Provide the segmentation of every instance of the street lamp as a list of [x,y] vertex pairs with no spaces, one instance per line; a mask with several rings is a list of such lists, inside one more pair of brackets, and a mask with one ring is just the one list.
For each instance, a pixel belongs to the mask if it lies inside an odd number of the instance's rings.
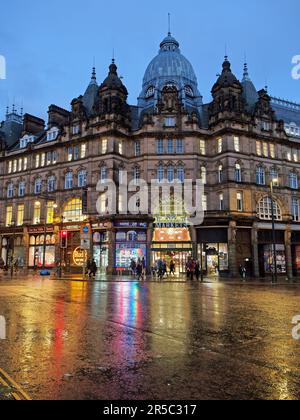
[[279,180],[275,178],[271,180],[270,185],[270,191],[271,205],[272,225],[272,232],[273,252],[273,258],[272,279],[272,283],[277,283],[278,279],[277,265],[276,244],[276,240],[275,221],[274,200],[274,186],[278,184]]

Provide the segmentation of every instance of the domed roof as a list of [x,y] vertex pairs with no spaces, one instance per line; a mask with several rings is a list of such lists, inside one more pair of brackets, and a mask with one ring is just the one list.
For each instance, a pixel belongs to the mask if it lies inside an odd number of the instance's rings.
[[178,42],[170,34],[161,42],[159,54],[151,61],[145,73],[143,81],[144,85],[157,81],[157,79],[168,78],[171,80],[174,78],[182,78],[195,84],[197,84],[197,78],[191,64],[181,53]]
[[176,87],[179,93],[180,100],[186,108],[197,110],[202,106],[202,98],[198,89],[197,78],[193,68],[189,60],[182,55],[180,50],[178,41],[169,32],[166,38],[164,38],[160,45],[160,49],[158,55],[152,60],[148,66],[143,79],[143,86],[142,91],[138,100],[138,105],[141,113],[145,109],[154,109],[158,102],[162,91],[165,86],[170,84]]

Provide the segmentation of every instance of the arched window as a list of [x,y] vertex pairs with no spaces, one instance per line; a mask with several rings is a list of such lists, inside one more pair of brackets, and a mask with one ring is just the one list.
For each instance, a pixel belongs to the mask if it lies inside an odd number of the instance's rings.
[[41,178],[37,178],[35,181],[34,188],[34,193],[37,194],[41,194],[42,190],[42,180]]
[[207,182],[207,171],[206,167],[202,166],[201,169],[201,174],[200,172],[202,183],[205,185]]
[[241,165],[237,163],[235,166],[235,181],[238,183],[242,182],[242,172]]
[[67,203],[64,209],[63,215],[65,223],[66,222],[84,221],[84,217],[82,213],[82,200],[78,198],[74,198]]
[[151,86],[147,89],[146,94],[146,98],[148,98],[153,97],[155,93],[155,89],[154,86]]
[[259,185],[265,185],[266,183],[265,171],[263,167],[259,166],[256,170],[256,183]]
[[[257,212],[259,219],[264,220],[272,220],[272,201],[270,197],[265,197],[259,201],[257,208]],[[275,220],[279,221],[282,220],[282,213],[280,207],[277,202],[277,201],[273,200],[273,204],[274,216]]]
[[183,165],[179,165],[177,168],[177,180],[178,180],[182,183],[184,183],[185,177],[185,171]]
[[47,182],[47,186],[48,192],[54,192],[56,189],[56,177],[54,176],[49,176]]
[[73,173],[71,172],[67,172],[65,176],[65,189],[72,189],[73,187]]
[[164,168],[162,164],[161,163],[158,167],[157,172],[157,178],[158,182],[162,182],[164,178]]
[[168,165],[167,174],[167,178],[168,182],[172,183],[173,181],[174,183],[174,167],[170,165],[169,167]]
[[86,170],[82,170],[78,172],[78,186],[79,188],[83,188],[86,187],[87,183],[87,172]]
[[218,182],[221,183],[223,182],[223,165],[219,165],[218,170]]
[[192,87],[188,85],[186,85],[185,88],[185,92],[187,96],[193,97],[194,95],[194,93]]

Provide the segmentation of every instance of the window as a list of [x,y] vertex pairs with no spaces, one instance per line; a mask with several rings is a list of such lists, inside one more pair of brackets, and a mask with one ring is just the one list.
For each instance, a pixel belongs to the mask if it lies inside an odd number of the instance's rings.
[[274,144],[270,144],[270,156],[273,160],[275,157],[275,146]]
[[33,224],[38,224],[40,223],[41,211],[41,206],[40,202],[35,202],[34,205],[33,220]]
[[292,172],[290,172],[289,177],[290,188],[293,189],[298,189],[298,177],[296,173]]
[[9,183],[7,187],[7,198],[13,198],[14,194],[14,187],[13,183]]
[[76,125],[72,126],[72,127],[71,131],[73,135],[78,135],[80,132],[80,127],[79,125]]
[[256,141],[256,153],[258,156],[262,156],[262,146],[260,141]]
[[154,86],[151,86],[147,89],[146,94],[146,98],[148,98],[153,97],[155,93],[155,89]]
[[177,139],[176,142],[176,153],[179,154],[183,154],[184,152],[184,143],[182,139]]
[[47,166],[51,165],[52,163],[52,152],[47,152],[46,158]]
[[45,165],[46,156],[45,153],[42,153],[41,158],[41,167],[44,167]]
[[101,142],[101,154],[105,154],[107,153],[108,145],[108,140],[106,139],[102,139]]
[[165,126],[168,127],[175,127],[176,123],[176,122],[175,118],[171,117],[167,117],[166,119],[165,117]]
[[34,194],[41,194],[42,192],[42,180],[41,178],[37,178],[35,181],[34,186]]
[[279,185],[279,176],[278,172],[276,168],[271,168],[270,171],[270,179],[272,182],[274,187],[278,187]]
[[173,139],[168,139],[167,146],[168,154],[173,154],[174,152],[174,143]]
[[289,150],[287,153],[287,159],[288,161],[292,161],[292,154]]
[[240,192],[238,192],[237,195],[237,210],[240,212],[244,211],[243,210],[243,194]]
[[54,220],[54,213],[55,203],[53,201],[49,201],[47,202],[47,206],[46,223],[49,224],[53,224]]
[[269,156],[268,147],[268,143],[265,143],[264,141],[263,146],[263,155],[264,157],[268,157]]
[[50,193],[55,191],[56,189],[56,177],[54,176],[50,176],[47,181],[47,189],[49,193],[50,191]]
[[9,161],[8,166],[8,172],[9,174],[12,173],[12,161]]
[[133,176],[135,185],[137,185],[139,183],[141,176],[140,168],[139,167],[135,167],[134,170],[134,172]]
[[73,174],[72,172],[68,172],[65,176],[65,189],[72,189],[73,187]]
[[18,193],[19,197],[24,197],[25,195],[25,190],[26,186],[25,182],[20,182],[19,184]]
[[100,180],[102,184],[103,182],[103,184],[107,182],[108,177],[108,173],[107,168],[108,167],[104,166],[100,169]]
[[52,154],[52,163],[54,164],[58,163],[57,162],[58,155],[56,151],[53,151]]
[[56,127],[53,127],[52,129],[48,131],[47,136],[47,141],[52,141],[56,139],[58,137],[59,131]]
[[163,165],[159,165],[158,169],[157,170],[157,178],[158,182],[162,182],[164,179],[164,169]]
[[260,166],[261,167],[257,167],[256,172],[256,183],[259,185],[265,185],[266,181],[265,175],[265,171],[264,168]]
[[293,153],[293,158],[294,162],[298,162],[298,153],[296,152]]
[[186,85],[185,88],[185,92],[187,96],[193,97],[194,95],[194,93],[192,87],[188,85]]
[[85,170],[81,170],[80,172],[79,170],[78,177],[78,187],[81,188],[86,187],[87,183],[87,171]]
[[207,205],[207,196],[208,195],[204,194],[202,196],[202,207],[203,211],[204,211],[206,212],[208,208]]
[[206,167],[202,166],[201,169],[201,178],[202,182],[204,185],[207,184],[207,171]]
[[26,171],[28,167],[28,159],[26,156],[23,161],[23,170]]
[[234,139],[234,148],[235,152],[240,152],[240,138],[235,136]]
[[157,154],[163,154],[164,152],[164,142],[161,138],[160,140],[157,140]]
[[[270,197],[264,197],[258,204],[257,212],[258,214],[259,219],[264,220],[272,220],[272,201]],[[281,210],[278,204],[274,199],[273,202],[274,216],[275,220],[282,220],[282,217]]]
[[68,160],[69,162],[73,160],[73,147],[69,147],[68,150]]
[[293,221],[295,222],[299,222],[300,220],[300,210],[299,199],[298,199],[294,197],[292,199],[292,213]]
[[221,183],[223,182],[223,167],[221,164],[218,169],[218,182]]
[[235,182],[240,183],[242,182],[242,174],[241,165],[237,163],[235,166]]
[[7,206],[6,209],[6,227],[8,227],[12,225],[13,209],[13,207],[11,206]]
[[[77,198],[70,200],[67,204],[64,209],[63,216],[65,221],[69,222],[82,221],[84,220],[84,217],[82,213],[82,200]],[[105,193],[104,196],[106,196]]]
[[80,146],[78,145],[74,147],[73,152],[73,158],[74,160],[78,160],[80,157]]
[[35,168],[39,168],[40,164],[40,155],[39,154],[35,156]]
[[23,160],[21,157],[18,161],[18,170],[19,172],[22,171],[23,167]]
[[81,144],[80,149],[80,158],[83,159],[86,157],[87,147],[87,145],[85,144]]
[[22,226],[24,222],[24,204],[20,204],[22,205],[18,205],[17,210],[17,226]]
[[220,137],[217,141],[217,147],[218,153],[222,153],[223,149],[223,139],[221,138]]
[[174,183],[174,170],[173,166],[169,165],[171,166],[168,166],[167,173],[167,178],[168,182],[172,183],[173,181]]
[[135,146],[134,144],[135,152],[135,156],[137,157],[141,155],[141,144],[139,140],[135,141]]
[[14,160],[13,163],[13,171],[14,173],[17,172],[17,160]]
[[202,155],[206,155],[206,144],[205,140],[200,140],[199,147],[200,145],[200,154]]
[[182,183],[184,183],[185,178],[185,174],[184,167],[181,165],[180,164],[177,168],[177,180],[178,180]]
[[222,192],[220,195],[219,193],[219,207],[220,211],[224,211],[224,196]]
[[270,131],[270,129],[271,127],[269,122],[263,121],[261,125],[262,130],[265,131]]

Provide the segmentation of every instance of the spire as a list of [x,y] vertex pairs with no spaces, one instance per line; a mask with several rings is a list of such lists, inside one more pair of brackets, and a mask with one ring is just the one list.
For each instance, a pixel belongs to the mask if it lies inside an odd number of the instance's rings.
[[249,76],[248,65],[246,62],[244,65],[243,79],[242,81],[244,82],[249,81],[251,80]]
[[92,69],[92,74],[91,78],[90,85],[96,84],[97,85],[96,70],[96,69],[94,66]]
[[171,37],[171,15],[172,14],[168,13],[168,36]]

